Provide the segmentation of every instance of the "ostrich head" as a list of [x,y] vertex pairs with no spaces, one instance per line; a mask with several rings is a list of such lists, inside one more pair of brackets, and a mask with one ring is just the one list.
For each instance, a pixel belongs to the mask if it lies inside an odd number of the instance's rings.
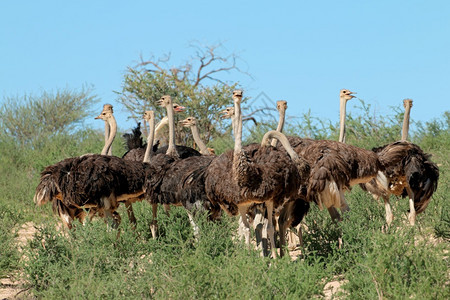
[[95,119],[100,119],[106,121],[112,117],[113,113],[113,106],[109,104],[105,104],[103,108],[103,110],[99,116],[95,117]]
[[234,90],[233,93],[232,98],[235,103],[239,103],[240,104],[242,99],[243,91],[241,90]]
[[356,96],[353,95],[351,94],[356,94],[356,92],[352,92],[349,90],[345,89],[341,89],[340,94],[340,99],[346,101],[350,100]]
[[172,101],[171,96],[167,95],[162,96],[158,101],[157,99],[157,104],[162,107],[166,107],[172,104]]
[[173,103],[173,109],[175,113],[184,112],[186,108],[186,107],[180,105],[176,103]]
[[287,101],[283,100],[279,100],[278,102],[277,100],[277,110],[280,111],[286,111],[287,109]]
[[178,122],[181,123],[184,127],[188,127],[195,126],[197,125],[197,119],[194,117],[189,117],[185,119]]
[[154,120],[154,111],[145,111],[143,117],[143,118],[145,121],[150,123],[151,120]]
[[220,112],[221,116],[222,119],[226,119],[231,118],[234,114],[234,107],[229,107],[224,110]]
[[405,99],[404,98],[403,103],[405,109],[410,108],[412,108],[413,104],[413,100],[411,99]]

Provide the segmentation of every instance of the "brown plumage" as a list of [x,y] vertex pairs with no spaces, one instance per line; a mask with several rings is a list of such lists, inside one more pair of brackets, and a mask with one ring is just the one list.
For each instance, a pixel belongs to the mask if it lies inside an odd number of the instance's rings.
[[[349,209],[344,197],[344,192],[354,185],[359,183],[371,181],[373,177],[380,182],[380,186],[386,187],[386,181],[381,171],[384,169],[377,156],[371,151],[343,143],[329,140],[315,140],[307,138],[288,136],[289,143],[299,155],[305,158],[311,166],[311,175],[309,179],[307,192],[308,200],[316,202],[321,209],[324,205],[328,210],[334,219],[339,219],[340,217],[335,208],[340,208],[344,211]],[[285,116],[285,111],[288,105],[277,105],[280,115],[278,130],[282,130]],[[341,104],[353,97],[347,89],[341,92]]]
[[[262,145],[254,144],[245,147],[241,147],[242,131],[242,117],[240,109],[240,104],[242,97],[242,91],[236,91],[232,93],[235,106],[235,119],[234,123],[235,135],[235,149],[228,151],[214,159],[206,170],[206,179],[205,186],[207,195],[211,202],[219,205],[228,213],[233,215],[240,214],[244,226],[246,243],[250,243],[249,226],[246,215],[249,206],[255,203],[263,203],[267,206],[268,216],[272,215],[273,208],[284,204],[287,198],[296,198],[300,195],[302,182],[306,182],[309,172],[309,165],[292,151],[287,152],[268,145],[268,139],[277,132],[271,132],[265,135]],[[272,248],[273,256],[276,256],[274,229],[271,218],[269,218],[268,229]],[[285,140],[285,146],[289,147],[287,140]],[[276,136],[281,139],[282,133]]]
[[403,100],[405,111],[402,129],[402,140],[373,149],[384,166],[389,188],[386,190],[381,189],[378,183],[373,181],[360,186],[368,191],[378,200],[380,196],[384,199],[386,214],[386,221],[389,226],[393,219],[393,215],[390,205],[389,198],[391,194],[409,198],[409,206],[410,206],[408,218],[411,225],[415,225],[416,214],[424,211],[437,187],[439,176],[439,170],[436,164],[431,161],[431,155],[424,153],[422,149],[417,145],[406,141],[408,136],[410,113],[413,101],[410,99]]
[[191,212],[194,206],[202,206],[207,209],[212,210],[211,206],[205,197],[202,176],[202,168],[205,168],[213,158],[204,158],[197,150],[184,146],[176,146],[174,138],[175,132],[175,128],[172,105],[172,100],[170,96],[164,96],[158,101],[161,106],[166,107],[169,126],[169,145],[163,148],[167,149],[165,154],[159,153],[153,156],[149,163],[152,165],[152,171],[145,185],[145,197],[152,205],[153,211],[152,234],[156,236],[156,212],[158,204],[183,206],[188,209],[188,213],[196,234],[196,226],[193,222]]
[[372,181],[361,186],[366,190],[373,194],[376,198],[383,197],[386,204],[386,215],[388,226],[392,221],[392,213],[389,206],[389,197],[391,194],[403,197],[409,197],[410,201],[410,213],[408,218],[411,224],[414,225],[416,213],[420,213],[425,210],[431,198],[432,194],[436,191],[439,177],[439,170],[436,164],[430,160],[431,155],[424,153],[420,147],[412,143],[405,141],[399,141],[380,147],[372,149],[378,156],[381,162],[386,168],[385,172],[388,182],[388,191],[381,190],[376,182]]
[[[377,156],[370,151],[342,143],[328,140],[317,140],[292,136],[288,136],[289,143],[298,155],[303,157],[311,166],[311,174],[308,181],[306,201],[314,201],[321,208],[326,207],[334,220],[339,220],[340,216],[336,209],[339,208],[344,212],[349,209],[344,196],[344,192],[350,189],[351,186],[361,182],[367,182],[373,178],[375,178],[382,183],[381,186],[386,186],[386,182],[382,173],[383,167],[379,161]],[[300,222],[309,209],[309,205],[305,203],[305,198],[294,199],[287,205],[282,210],[278,221],[280,229],[288,227]],[[279,114],[279,122],[277,127],[277,131],[282,131],[284,123],[287,106],[287,101],[277,101],[277,107]],[[351,92],[347,90],[341,90],[341,108],[345,107],[345,102],[352,98]],[[300,241],[302,241],[301,232],[299,234]]]
[[[64,204],[61,191],[59,184],[60,179],[65,176],[70,172],[74,158],[69,158],[58,163],[47,167],[41,174],[41,179],[36,189],[36,192],[33,200],[38,205],[42,205],[49,201],[53,203],[52,205],[54,213],[58,215],[65,226],[71,229],[72,225],[72,222],[76,219],[83,221],[86,216],[86,212],[84,209]],[[113,113],[112,105],[108,104],[105,104],[101,113],[96,119],[101,119],[105,121],[105,145],[101,152],[105,155],[111,152],[111,146],[116,134],[117,128]],[[91,209],[89,213],[91,217],[96,213],[96,209]],[[83,156],[88,156],[92,154],[86,154]]]
[[310,183],[308,187],[308,198],[318,203],[320,207],[323,203],[328,209],[331,216],[335,219],[339,219],[339,215],[335,208],[341,207],[341,210],[346,211],[349,209],[344,197],[344,192],[352,186],[356,184],[368,182],[374,178],[382,189],[387,189],[387,184],[386,179],[383,173],[384,167],[378,159],[378,156],[371,151],[354,146],[345,144],[345,116],[346,102],[355,97],[353,92],[343,88],[340,92],[340,133],[339,142],[328,140],[318,140],[291,138],[290,142],[294,143],[296,152],[304,156],[313,166],[311,173]]
[[[140,162],[127,161],[117,157],[104,155],[112,143],[113,137],[110,136],[107,143],[102,151],[102,155],[95,154],[69,158],[46,168],[41,175],[41,181],[37,188],[35,196],[35,202],[40,205],[46,201],[56,201],[53,205],[54,211],[58,213],[66,226],[70,228],[72,221],[76,218],[83,220],[85,216],[84,209],[91,209],[90,215],[97,213],[111,221],[113,226],[117,227],[120,221],[120,216],[115,212],[120,201],[126,201],[132,198],[139,197],[143,192],[143,186],[145,179],[145,169],[149,166]],[[100,114],[106,118],[112,118],[112,111],[108,114]],[[114,135],[116,129],[114,121],[112,130]]]
[[[133,129],[131,134],[125,134],[124,137],[126,141],[128,147],[128,151],[121,157],[126,160],[137,161],[143,161],[147,145],[142,142],[140,126],[140,122],[135,129]],[[193,156],[200,156],[201,154],[196,150],[186,146],[176,145],[175,147],[179,155],[180,159],[184,159]],[[134,212],[132,208],[132,203],[137,201],[141,201],[145,198],[143,193],[140,197],[131,199],[125,203],[127,209],[127,213],[130,221],[135,228],[135,226],[137,221]],[[153,145],[152,154],[154,155],[167,152],[168,146],[164,146],[159,148],[159,141]],[[173,104],[174,112],[180,112],[184,110],[184,107],[180,106],[177,104]],[[156,220],[154,220],[152,227],[152,232],[154,237],[156,237]],[[156,210],[156,206],[154,204],[153,209]],[[156,216],[156,212],[154,215]]]

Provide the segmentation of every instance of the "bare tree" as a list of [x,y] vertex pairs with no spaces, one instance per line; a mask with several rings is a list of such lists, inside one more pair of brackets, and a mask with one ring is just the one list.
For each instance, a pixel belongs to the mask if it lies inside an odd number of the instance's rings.
[[[227,55],[220,54],[222,44],[204,47],[194,43],[191,47],[195,52],[189,61],[176,67],[170,67],[171,55],[169,54],[159,58],[152,57],[148,59],[140,58],[140,62],[134,67],[129,67],[125,75],[119,100],[131,113],[133,118],[138,119],[145,110],[152,109],[156,111],[156,117],[161,118],[165,112],[160,108],[155,106],[155,101],[163,95],[170,95],[176,103],[186,106],[186,112],[181,118],[191,115],[197,118],[202,139],[207,143],[214,137],[221,136],[229,122],[223,124],[218,113],[222,109],[232,103],[231,98],[232,91],[238,87],[236,82],[231,83],[224,79],[228,73],[240,73],[248,75],[239,68],[237,64],[239,60],[238,56],[234,53]],[[192,140],[187,130],[180,128],[177,131],[177,142],[191,144]]]

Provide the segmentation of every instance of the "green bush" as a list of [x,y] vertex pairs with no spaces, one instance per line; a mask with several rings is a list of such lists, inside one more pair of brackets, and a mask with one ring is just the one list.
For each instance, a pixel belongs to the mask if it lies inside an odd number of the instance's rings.
[[19,212],[18,212],[13,208],[6,205],[0,202],[0,270],[0,278],[7,275],[18,267],[19,262],[20,254],[17,249],[17,245],[15,243],[15,239],[17,235],[18,225],[22,222],[22,218]]

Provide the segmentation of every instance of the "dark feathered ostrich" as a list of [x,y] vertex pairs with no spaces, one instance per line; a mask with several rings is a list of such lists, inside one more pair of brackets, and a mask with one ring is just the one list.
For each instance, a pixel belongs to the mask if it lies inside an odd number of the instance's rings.
[[[304,187],[300,196],[294,199],[287,199],[286,203],[281,207],[277,207],[274,211],[274,217],[277,219],[280,236],[280,256],[284,256],[285,234],[286,230],[291,226],[295,227],[298,225],[309,210],[309,202],[306,201],[306,190]],[[266,210],[264,204],[254,204],[249,209],[249,220],[252,221],[255,231],[257,246],[261,245],[265,253],[264,238],[267,238],[267,231],[264,225],[268,223],[268,218],[266,214]],[[230,118],[232,121],[232,125],[233,131],[236,131],[235,124],[236,120],[234,112],[235,111],[234,107],[229,107],[222,111],[222,118]],[[282,100],[277,101],[277,107],[281,114],[287,107],[287,102]],[[279,121],[277,128],[277,132],[281,132],[284,124],[284,115]],[[272,147],[277,147],[278,139],[274,138],[271,143]],[[301,242],[301,231],[299,231],[299,237]]]
[[[152,171],[146,183],[145,190],[145,196],[152,206],[153,216],[152,227],[152,233],[154,237],[156,236],[157,224],[156,218],[157,214],[157,204],[170,205],[182,205],[189,208],[189,200],[185,196],[187,188],[182,184],[188,185],[198,178],[188,180],[182,176],[187,176],[187,172],[194,167],[197,161],[191,158],[202,156],[199,152],[189,147],[175,145],[175,135],[174,112],[172,104],[172,100],[170,96],[163,96],[158,102],[159,105],[166,108],[169,125],[169,143],[165,154],[156,152],[150,163],[152,166]],[[198,196],[197,192],[190,190],[186,193],[192,193],[192,197]],[[205,163],[209,163],[203,158],[198,160],[198,162]],[[187,159],[190,159],[185,163],[181,162]],[[187,158],[186,153],[190,153]]]
[[[76,207],[65,205],[63,201],[59,183],[60,178],[69,172],[75,157],[61,161],[60,163],[47,167],[41,174],[41,179],[36,189],[36,191],[33,201],[39,206],[52,201],[53,212],[59,216],[64,225],[68,228],[72,227],[72,222],[77,219],[83,222],[86,216],[86,210]],[[116,134],[117,127],[113,113],[113,107],[109,104],[105,104],[101,113],[96,119],[101,119],[105,121],[105,145],[102,150],[102,154],[105,155],[111,152],[111,146]],[[88,211],[91,217],[96,214],[97,210],[93,209]],[[82,156],[87,156],[92,154],[86,154]]]
[[[108,219],[114,228],[120,224],[120,217],[115,212],[120,202],[139,197],[143,192],[143,187],[145,179],[145,170],[148,165],[141,162],[127,161],[117,157],[105,155],[112,141],[110,138],[109,143],[102,151],[102,155],[86,155],[79,157],[69,158],[46,168],[41,176],[41,181],[37,188],[35,196],[35,202],[40,205],[47,200],[61,200],[60,204],[65,207],[76,210],[85,209],[92,209]],[[66,226],[70,228],[72,219],[68,219],[72,216],[64,215],[62,219],[66,218]],[[49,187],[53,194],[48,194]],[[111,129],[114,131],[114,124]],[[57,194],[53,193],[57,190]]]
[[426,208],[433,194],[437,188],[439,176],[439,170],[436,164],[430,160],[431,155],[424,153],[420,147],[406,140],[408,136],[410,110],[412,106],[412,100],[405,98],[404,103],[405,111],[402,134],[402,140],[373,149],[384,166],[389,188],[387,191],[380,188],[377,182],[371,181],[360,186],[364,189],[368,191],[378,200],[381,196],[384,200],[386,213],[386,221],[389,226],[392,222],[393,216],[389,200],[391,194],[409,198],[409,212],[408,219],[411,225],[415,225],[416,214],[423,212]]
[[[142,142],[140,124],[138,125],[132,132],[132,134],[125,134],[124,137],[129,150],[121,157],[127,160],[138,161],[142,161],[148,145]],[[201,154],[197,151],[189,147],[179,145],[175,145],[177,151],[181,159],[193,156],[200,156]],[[131,201],[125,203],[127,209],[127,213],[131,223],[135,226],[136,224],[136,219],[132,207],[132,202],[140,201],[144,198],[143,194],[139,199],[131,199]],[[169,119],[166,115],[156,126],[154,136],[160,136],[159,131],[169,123]],[[153,144],[152,150],[154,155],[167,152],[168,146],[159,147],[159,141],[155,144],[149,142],[149,144]],[[155,212],[153,213],[154,219],[151,226],[152,235],[156,239],[156,217],[157,203],[151,206]],[[185,111],[185,107],[175,103],[172,104],[174,114]],[[167,213],[169,210],[169,206],[165,205],[164,206]]]
[[[243,234],[248,245],[250,241],[250,232],[246,214],[249,207],[255,203],[265,203],[269,217],[275,207],[280,207],[285,203],[285,199],[297,197],[301,191],[301,183],[306,181],[309,174],[309,165],[293,151],[284,135],[273,131],[266,134],[261,144],[252,144],[242,148],[242,118],[240,105],[242,97],[242,91],[238,90],[233,92],[233,99],[235,107],[235,119],[234,123],[235,133],[235,149],[228,151],[214,159],[206,170],[206,178],[205,187],[207,195],[211,202],[219,205],[228,213],[232,215],[241,215],[240,219],[243,224]],[[269,218],[267,231],[271,242],[273,256],[276,256],[274,228],[272,218]],[[269,141],[272,137],[276,137],[282,142],[288,153],[270,146]]]

